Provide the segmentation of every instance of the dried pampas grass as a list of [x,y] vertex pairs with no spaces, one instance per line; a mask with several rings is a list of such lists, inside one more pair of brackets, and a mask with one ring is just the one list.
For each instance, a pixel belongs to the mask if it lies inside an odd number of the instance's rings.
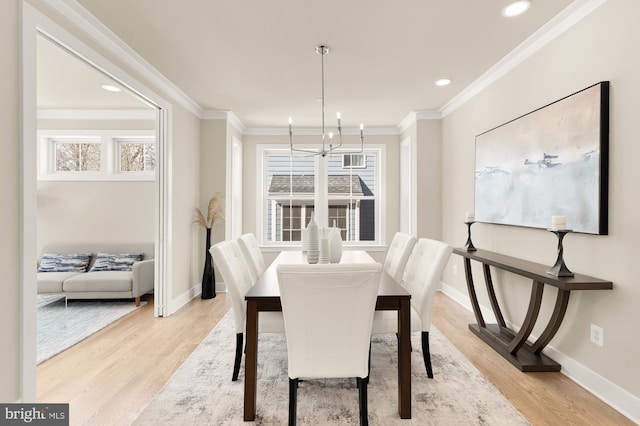
[[194,209],[194,218],[193,223],[196,223],[205,228],[211,228],[224,219],[225,210],[224,205],[224,199],[220,192],[216,192],[209,202],[206,217],[199,208]]

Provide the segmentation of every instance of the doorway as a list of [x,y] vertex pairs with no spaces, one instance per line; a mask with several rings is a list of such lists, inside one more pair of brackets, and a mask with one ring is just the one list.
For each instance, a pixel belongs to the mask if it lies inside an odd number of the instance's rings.
[[20,353],[22,361],[20,373],[21,401],[36,401],[36,271],[32,260],[38,258],[37,211],[38,207],[37,154],[38,101],[37,86],[37,52],[38,38],[43,37],[108,76],[121,86],[145,101],[148,109],[152,111],[156,144],[156,168],[154,184],[155,202],[153,217],[148,219],[154,224],[153,234],[155,249],[155,283],[154,300],[156,316],[164,316],[167,297],[168,251],[169,242],[165,241],[168,228],[168,211],[170,203],[167,179],[167,159],[165,153],[169,151],[170,104],[145,86],[101,56],[67,31],[40,13],[27,2],[22,2],[22,54],[21,73],[23,78],[21,90],[21,156],[22,160],[21,183],[21,210],[22,214],[21,235],[22,250],[21,257],[21,302]]

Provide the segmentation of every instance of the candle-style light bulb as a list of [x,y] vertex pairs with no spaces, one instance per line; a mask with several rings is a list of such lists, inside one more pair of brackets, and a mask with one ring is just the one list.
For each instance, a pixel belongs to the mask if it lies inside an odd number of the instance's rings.
[[289,127],[290,126],[292,125],[292,117],[289,117],[288,120]]
[[360,136],[363,137],[363,130],[364,126],[362,122],[360,125]]

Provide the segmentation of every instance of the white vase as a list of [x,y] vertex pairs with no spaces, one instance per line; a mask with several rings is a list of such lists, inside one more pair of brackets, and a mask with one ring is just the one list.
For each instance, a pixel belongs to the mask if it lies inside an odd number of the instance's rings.
[[307,228],[303,228],[301,231],[302,248],[302,252],[305,253],[307,253],[308,249],[308,230]]
[[333,227],[328,235],[329,255],[329,259],[330,263],[339,263],[342,257],[343,243],[340,230],[336,226],[336,222],[334,219]]
[[309,264],[314,264],[318,263],[319,255],[319,244],[318,227],[314,219],[314,213],[312,213],[310,221],[307,227],[307,260]]
[[320,239],[319,250],[319,254],[318,263],[321,264],[326,264],[330,263],[329,260],[329,242],[328,238],[322,238]]

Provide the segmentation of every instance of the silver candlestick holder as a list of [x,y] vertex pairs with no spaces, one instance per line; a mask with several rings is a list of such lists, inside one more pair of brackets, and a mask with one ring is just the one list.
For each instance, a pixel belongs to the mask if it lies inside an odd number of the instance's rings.
[[466,243],[465,248],[468,251],[475,251],[477,250],[473,244],[471,237],[471,225],[476,222],[474,221],[466,221],[468,222],[463,222],[467,225],[468,229],[468,238]]
[[556,235],[558,239],[557,255],[557,259],[555,263],[547,273],[558,277],[574,277],[574,273],[571,272],[566,265],[563,258],[563,239],[566,234],[572,232],[572,230],[564,229],[547,229]]

